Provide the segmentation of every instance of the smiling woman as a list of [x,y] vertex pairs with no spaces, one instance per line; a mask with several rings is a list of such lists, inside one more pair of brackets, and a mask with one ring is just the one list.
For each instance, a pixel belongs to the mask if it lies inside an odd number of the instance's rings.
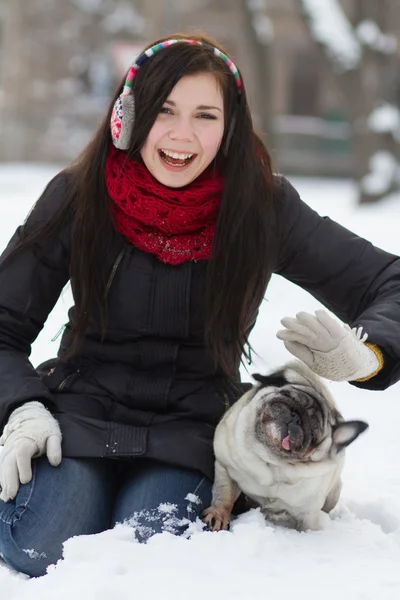
[[[116,90],[102,124],[80,156],[50,182],[24,224],[19,227],[0,260],[0,443],[5,445],[0,457],[0,554],[9,565],[30,575],[41,575],[62,556],[63,542],[72,536],[97,533],[129,519],[141,541],[162,530],[179,534],[210,505],[214,466],[213,439],[215,427],[229,406],[235,403],[249,385],[241,384],[239,366],[272,273],[278,273],[309,291],[356,331],[332,323],[323,316],[299,313],[296,319],[282,320],[288,331],[279,334],[289,349],[319,374],[373,389],[385,388],[400,377],[400,261],[308,208],[285,177],[273,174],[268,150],[255,132],[241,74],[225,50],[205,35],[179,36],[154,42],[139,55]],[[34,369],[29,360],[30,348],[69,279],[74,300],[56,357]],[[294,420],[281,434],[282,452],[294,449],[299,428]]]

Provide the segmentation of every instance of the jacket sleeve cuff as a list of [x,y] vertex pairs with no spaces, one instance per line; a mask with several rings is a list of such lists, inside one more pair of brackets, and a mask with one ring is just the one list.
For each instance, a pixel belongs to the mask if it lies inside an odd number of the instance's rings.
[[379,347],[375,344],[367,342],[364,344],[374,353],[378,361],[378,366],[375,371],[366,377],[355,380],[357,382],[362,382],[370,380],[380,372],[384,365],[384,357],[382,352]]

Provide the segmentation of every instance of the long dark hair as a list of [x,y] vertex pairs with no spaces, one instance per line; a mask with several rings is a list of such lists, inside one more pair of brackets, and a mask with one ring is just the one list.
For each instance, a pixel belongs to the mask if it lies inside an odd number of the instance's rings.
[[[142,65],[133,81],[136,115],[127,158],[137,158],[155,120],[170,92],[182,76],[206,72],[215,75],[223,93],[225,113],[224,137],[215,160],[224,177],[224,191],[215,232],[211,257],[207,267],[206,302],[206,341],[213,349],[217,363],[222,370],[230,372],[237,367],[248,343],[248,337],[271,274],[276,232],[273,222],[273,177],[269,153],[254,129],[244,88],[239,96],[234,77],[225,64],[207,45],[189,44],[182,42],[159,51]],[[90,324],[90,315],[101,313],[103,330],[106,325],[106,305],[104,301],[107,277],[104,266],[115,236],[104,174],[104,168],[111,139],[110,120],[113,106],[125,82],[121,81],[104,119],[91,141],[79,156],[64,171],[69,180],[63,207],[45,224],[30,231],[28,218],[23,239],[11,255],[32,244],[51,238],[73,217],[70,275],[75,304],[72,322],[72,342],[65,354],[66,359],[76,353]],[[196,39],[216,47],[226,53],[225,49],[207,36],[178,34],[170,37]],[[227,151],[223,152],[233,119],[235,124]]]

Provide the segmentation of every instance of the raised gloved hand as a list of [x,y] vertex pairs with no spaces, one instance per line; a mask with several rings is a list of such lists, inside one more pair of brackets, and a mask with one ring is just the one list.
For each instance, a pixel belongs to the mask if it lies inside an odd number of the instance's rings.
[[0,499],[6,502],[16,496],[21,483],[28,483],[32,477],[31,460],[46,453],[51,466],[56,466],[60,464],[62,456],[61,451],[61,432],[58,422],[44,406],[43,404],[37,401],[32,401],[24,404],[12,412],[1,436],[0,443],[5,446],[0,454],[0,486],[1,490]]
[[277,337],[283,341],[288,351],[301,360],[315,373],[327,379],[335,381],[353,381],[371,377],[379,371],[383,363],[383,359],[379,350],[374,351],[365,344],[368,335],[362,332],[362,327],[352,329],[347,325],[342,325],[324,310],[317,310],[314,315],[304,312],[297,313],[296,318],[285,317],[280,321],[286,329],[277,332]]

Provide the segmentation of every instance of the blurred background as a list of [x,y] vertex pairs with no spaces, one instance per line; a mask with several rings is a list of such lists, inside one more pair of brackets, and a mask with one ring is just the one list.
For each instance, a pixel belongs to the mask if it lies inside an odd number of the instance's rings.
[[86,144],[102,118],[117,84],[143,46],[160,36],[180,31],[204,31],[224,44],[242,71],[247,86],[256,127],[270,148],[277,171],[300,176],[350,178],[357,182],[358,203],[375,202],[400,188],[400,0],[0,0],[0,162],[23,162],[67,164]]

